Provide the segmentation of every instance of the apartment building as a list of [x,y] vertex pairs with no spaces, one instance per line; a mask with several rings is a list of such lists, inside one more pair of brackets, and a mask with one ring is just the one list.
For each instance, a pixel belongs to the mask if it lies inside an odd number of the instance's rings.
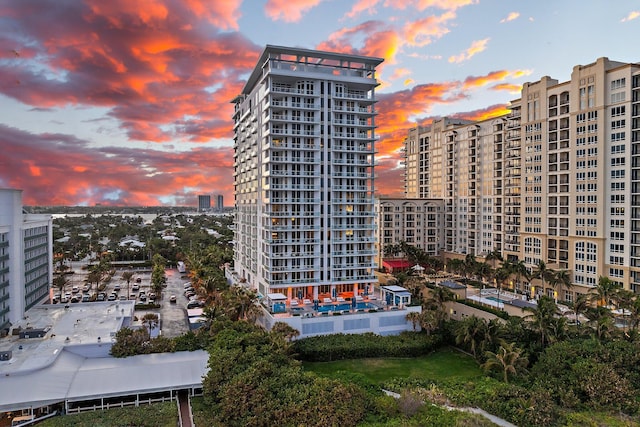
[[443,225],[443,212],[444,204],[442,199],[396,198],[381,198],[376,200],[376,209],[379,226],[378,230],[378,238],[377,265],[382,267],[384,258],[393,258],[393,254],[386,254],[386,247],[401,242],[420,248],[427,254],[433,256],[439,256],[443,249],[444,234]]
[[[606,276],[635,292],[640,292],[640,134],[640,64],[615,62],[600,57],[595,63],[574,66],[570,81],[562,82],[546,76],[535,82],[524,84],[520,98],[511,102],[509,114],[485,121],[467,122],[444,119],[434,121],[431,126],[411,129],[405,141],[405,196],[411,198],[442,198],[444,205],[444,254],[472,254],[481,256],[497,249],[507,258],[523,260],[532,268],[541,260],[554,269],[570,270],[574,289],[560,291],[559,299],[571,301],[577,292],[585,292],[597,285],[599,276]],[[552,297],[553,289],[549,288],[540,291]]]
[[375,70],[383,59],[267,45],[241,93],[234,101],[234,167],[236,213],[234,265],[235,275],[264,295],[281,293],[290,298],[318,299],[319,295],[332,295],[343,292],[357,292],[375,284],[375,245],[374,176],[376,79]]
[[23,214],[22,195],[22,190],[6,189],[0,189],[0,332],[6,331],[11,324],[15,324],[23,318],[27,310],[40,302],[48,296],[52,277],[53,253],[52,246],[52,218],[48,215]]
[[201,212],[209,211],[211,208],[211,196],[209,195],[198,195],[198,211]]

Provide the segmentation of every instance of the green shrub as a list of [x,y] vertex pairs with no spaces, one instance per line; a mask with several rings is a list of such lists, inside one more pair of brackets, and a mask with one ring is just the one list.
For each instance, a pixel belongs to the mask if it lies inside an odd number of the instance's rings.
[[509,320],[509,314],[503,311],[492,308],[466,300],[458,300],[459,303],[478,309],[495,315],[505,320]]
[[442,342],[442,336],[435,334],[429,336],[423,333],[409,332],[404,332],[399,335],[389,336],[380,336],[372,333],[360,334],[337,334],[306,338],[294,342],[293,349],[301,361],[324,361],[378,357],[413,357],[428,354],[440,346]]

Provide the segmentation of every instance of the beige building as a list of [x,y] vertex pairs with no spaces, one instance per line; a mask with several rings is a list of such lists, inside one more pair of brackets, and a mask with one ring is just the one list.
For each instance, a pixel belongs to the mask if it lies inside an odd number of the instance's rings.
[[421,249],[431,256],[437,256],[442,252],[443,232],[442,224],[443,220],[443,199],[380,198],[376,202],[376,209],[379,226],[377,242],[378,246],[377,265],[382,267],[384,258],[393,258],[394,254],[385,255],[385,247],[403,242]]
[[[524,260],[532,269],[541,260],[553,269],[569,269],[574,287],[570,290],[560,290],[559,300],[573,300],[576,292],[582,293],[597,285],[599,276],[606,276],[635,292],[640,290],[640,64],[620,63],[600,57],[596,62],[582,66],[575,66],[569,81],[563,82],[547,77],[523,86],[520,99],[511,102],[509,114],[489,120],[475,122],[447,119],[435,120],[431,126],[411,129],[405,141],[405,195],[409,198],[441,199],[443,203],[443,254],[471,254],[482,256],[497,248],[507,258]],[[549,287],[543,291],[552,297],[554,291]]]

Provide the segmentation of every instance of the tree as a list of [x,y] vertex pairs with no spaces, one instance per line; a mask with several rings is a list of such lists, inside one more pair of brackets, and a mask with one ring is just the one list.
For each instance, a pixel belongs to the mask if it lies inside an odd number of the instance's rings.
[[288,324],[284,322],[276,322],[271,329],[271,333],[280,336],[289,342],[293,339],[300,335],[300,332],[296,329],[292,327]]
[[556,315],[560,313],[553,299],[543,295],[538,301],[536,308],[526,308],[524,309],[533,313],[525,317],[525,319],[529,320],[532,328],[534,330],[540,335],[542,348],[544,347],[547,341],[548,336],[552,330],[552,324]]
[[417,328],[417,327],[420,323],[420,319],[421,313],[419,312],[409,312],[406,316],[406,320],[412,323],[413,331],[415,332]]
[[544,294],[545,285],[545,281],[548,281],[552,274],[552,270],[547,267],[545,263],[541,260],[539,260],[533,273],[533,277],[541,280],[541,290]]
[[491,265],[495,270],[496,266],[496,261],[503,262],[503,257],[501,252],[496,248],[494,248],[493,251],[489,252],[485,257],[485,261],[489,262],[490,261],[491,261]]
[[599,278],[595,296],[597,299],[597,306],[607,306],[612,304],[612,299],[616,292],[619,287],[619,285],[608,277],[604,276],[600,276]]
[[150,339],[151,337],[151,332],[153,328],[155,328],[158,324],[159,318],[157,314],[153,313],[146,313],[142,318],[141,320],[143,324],[147,329],[149,336]]
[[96,269],[94,270],[89,272],[87,276],[87,283],[88,283],[90,287],[92,283],[96,283],[96,287],[97,289],[103,277],[103,273],[100,270]]
[[59,290],[61,294],[63,294],[66,286],[69,282],[65,275],[57,275],[57,276],[53,278],[53,282],[52,283],[54,287],[55,288]]
[[580,324],[579,319],[579,315],[585,313],[590,306],[590,296],[587,294],[579,294],[574,302],[572,307],[575,315],[575,321],[578,326]]
[[568,270],[564,269],[562,270],[556,271],[549,275],[549,281],[554,291],[554,301],[557,303],[558,288],[563,288],[567,290],[570,290],[572,286],[571,282],[571,278]]
[[477,357],[477,349],[482,341],[484,340],[487,332],[487,322],[483,319],[473,316],[469,316],[458,323],[455,330],[455,341],[457,345],[465,345],[471,352],[476,359]]
[[126,281],[127,285],[127,296],[131,295],[130,294],[130,282],[134,275],[135,274],[131,271],[124,271],[122,275],[122,279]]
[[504,382],[508,383],[509,374],[515,375],[526,370],[528,363],[528,359],[522,355],[523,351],[515,346],[514,343],[503,343],[496,353],[489,351],[485,352],[486,360],[482,367],[486,371],[497,370],[502,373]]

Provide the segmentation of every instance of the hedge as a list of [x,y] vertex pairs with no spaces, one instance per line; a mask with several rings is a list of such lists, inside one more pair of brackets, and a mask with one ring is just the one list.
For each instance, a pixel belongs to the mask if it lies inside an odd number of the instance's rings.
[[462,300],[456,300],[456,302],[484,311],[495,315],[505,320],[508,320],[510,316],[509,314],[503,311],[495,309],[479,304],[466,300],[460,299]]
[[351,359],[381,357],[414,357],[428,354],[443,345],[443,337],[438,334],[427,335],[419,332],[404,332],[399,335],[381,336],[372,333],[358,334],[340,334],[328,335],[306,338],[298,340],[293,343],[293,350],[299,360],[312,362]]

